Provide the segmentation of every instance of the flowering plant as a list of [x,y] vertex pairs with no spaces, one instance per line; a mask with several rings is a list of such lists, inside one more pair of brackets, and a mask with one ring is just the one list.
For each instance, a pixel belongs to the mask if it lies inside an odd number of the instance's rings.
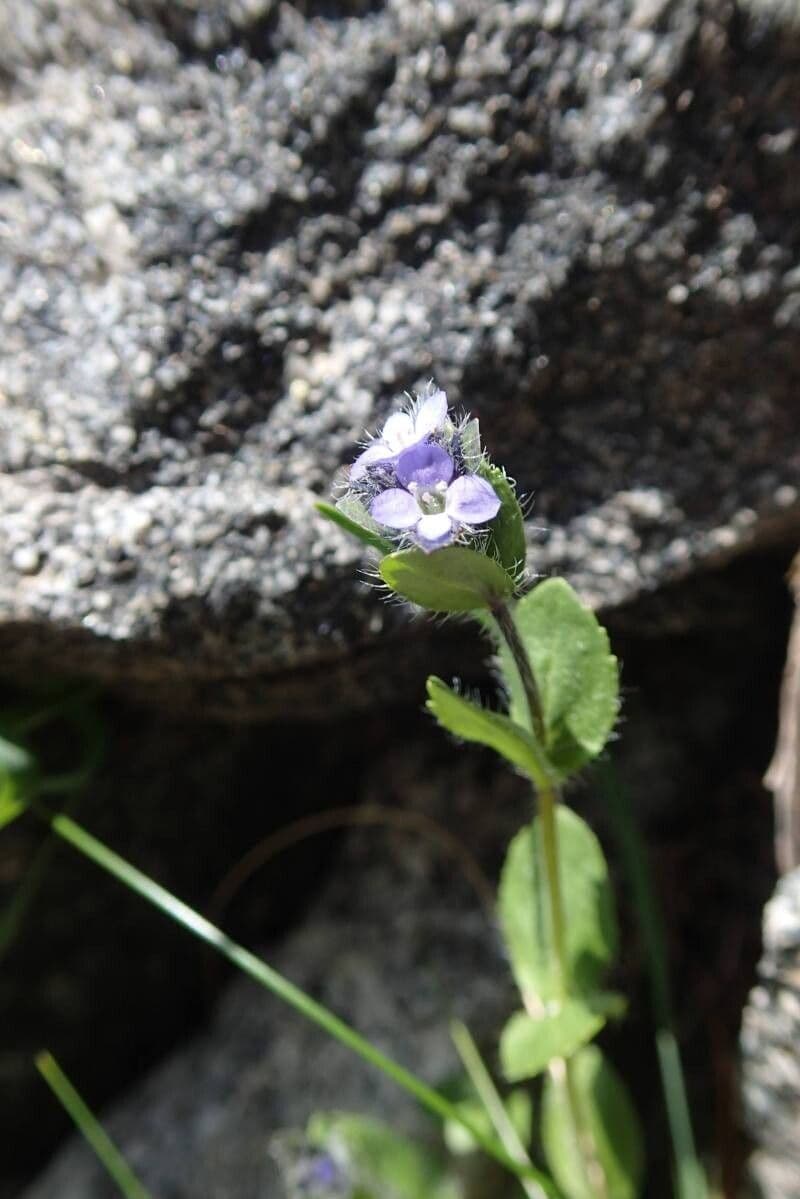
[[[473,1199],[452,1158],[481,1151],[504,1168],[529,1199],[636,1199],[643,1191],[644,1157],[636,1112],[625,1086],[594,1040],[607,1022],[624,1014],[625,1001],[606,987],[618,940],[613,894],[601,845],[590,827],[563,801],[565,788],[604,748],[619,717],[618,667],[604,629],[563,579],[533,580],[526,575],[526,527],[513,483],[482,451],[478,421],[451,417],[444,392],[430,385],[390,419],[355,459],[336,505],[319,503],[319,511],[379,555],[376,570],[391,594],[424,609],[474,618],[492,641],[505,699],[504,710],[490,710],[433,676],[427,682],[427,708],[442,727],[459,740],[488,746],[529,779],[536,797],[536,815],[511,841],[500,879],[497,914],[521,1003],[500,1034],[499,1066],[510,1091],[502,1098],[466,1027],[455,1025],[451,1034],[465,1070],[464,1092],[455,1096],[435,1089],[377,1048],[345,1021],[94,837],[64,812],[52,812],[43,797],[83,778],[42,779],[23,727],[0,728],[0,828],[30,811],[66,842],[397,1084],[443,1122],[449,1157],[400,1136],[379,1121],[344,1113],[316,1114],[305,1131],[272,1146],[293,1199]],[[676,1042],[666,1021],[661,1023],[658,1048],[675,1154],[676,1199],[708,1199],[704,1175],[695,1157]],[[39,1070],[87,1138],[127,1199],[150,1199],[53,1058],[41,1055]],[[665,986],[661,967],[652,970],[655,988]],[[531,1085],[541,1091],[537,1109],[531,1103]]]
[[[455,1037],[483,1116],[511,1159],[528,1170],[521,1183],[528,1196],[561,1194],[568,1199],[635,1199],[641,1192],[645,1162],[635,1109],[623,1083],[594,1040],[607,1021],[622,1016],[626,1002],[604,986],[618,946],[614,901],[602,848],[589,826],[563,802],[563,791],[573,777],[603,751],[619,714],[618,666],[604,629],[563,579],[532,580],[525,574],[526,542],[523,518],[513,483],[483,452],[477,420],[451,417],[444,393],[432,384],[394,414],[355,460],[336,505],[319,504],[320,512],[379,553],[377,572],[392,594],[430,611],[472,616],[492,638],[507,702],[505,711],[489,711],[433,676],[427,681],[428,711],[455,738],[489,746],[530,779],[538,802],[535,818],[511,842],[499,886],[498,915],[522,1003],[502,1032],[498,1058],[507,1083],[542,1082],[540,1140],[548,1173],[536,1169],[529,1153],[530,1108],[521,1125],[512,1118],[522,1092],[515,1090],[502,1102],[465,1029]],[[680,1195],[704,1194],[702,1179]],[[463,1135],[448,1142],[465,1148]]]

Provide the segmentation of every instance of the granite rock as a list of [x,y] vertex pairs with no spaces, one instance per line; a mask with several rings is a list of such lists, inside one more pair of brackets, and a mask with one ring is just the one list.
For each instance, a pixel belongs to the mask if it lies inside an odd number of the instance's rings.
[[749,1165],[753,1191],[760,1199],[798,1199],[800,1195],[800,1027],[800,870],[795,870],[781,878],[764,914],[764,946],[757,986],[753,989],[742,1022],[742,1094],[746,1123],[755,1146]]
[[371,699],[352,661],[376,663],[406,617],[378,605],[354,573],[359,552],[314,513],[364,428],[382,420],[403,392],[435,376],[454,402],[480,414],[488,447],[533,498],[529,529],[536,571],[564,570],[594,604],[609,606],[753,545],[796,534],[800,520],[800,358],[800,179],[798,35],[719,0],[569,0],[413,0],[213,3],[209,0],[9,0],[0,17],[0,653],[6,672],[73,671],[178,709],[268,716],[283,709],[287,680],[302,679],[309,704],[322,673],[342,705],[356,711]]

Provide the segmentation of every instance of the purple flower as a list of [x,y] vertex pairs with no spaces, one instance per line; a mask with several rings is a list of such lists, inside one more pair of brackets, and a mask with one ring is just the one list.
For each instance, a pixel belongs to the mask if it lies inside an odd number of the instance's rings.
[[405,451],[424,442],[443,427],[447,416],[446,393],[430,384],[409,410],[395,413],[388,418],[381,433],[353,463],[350,473],[350,482],[356,482],[367,474],[368,466],[395,464],[399,455]]
[[477,475],[467,474],[453,478],[455,467],[452,457],[438,445],[428,443],[412,446],[398,456],[395,465],[396,479],[401,486],[388,489],[375,496],[370,505],[370,513],[377,522],[392,529],[409,531],[416,542],[426,553],[452,543],[461,528],[483,524],[493,518],[500,509],[500,501],[491,485]]
[[296,1186],[314,1196],[326,1195],[335,1196],[343,1194],[345,1183],[343,1172],[339,1165],[329,1153],[322,1152],[307,1161],[305,1172],[295,1180]]

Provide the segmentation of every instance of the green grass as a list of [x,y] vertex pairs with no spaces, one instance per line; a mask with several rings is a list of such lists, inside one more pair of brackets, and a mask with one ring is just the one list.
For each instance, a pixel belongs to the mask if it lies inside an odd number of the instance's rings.
[[94,1152],[100,1162],[126,1199],[151,1199],[151,1195],[138,1180],[110,1138],[51,1054],[42,1050],[35,1059],[36,1067],[65,1110]]
[[656,1047],[674,1160],[674,1182],[676,1199],[709,1199],[709,1188],[705,1173],[697,1156],[679,1048],[673,1025],[672,1006],[668,977],[668,960],[662,919],[651,880],[646,848],[634,818],[631,802],[613,767],[607,762],[602,762],[596,772],[599,788],[607,804],[637,917],[645,951],[650,984],[652,1014],[656,1028]]

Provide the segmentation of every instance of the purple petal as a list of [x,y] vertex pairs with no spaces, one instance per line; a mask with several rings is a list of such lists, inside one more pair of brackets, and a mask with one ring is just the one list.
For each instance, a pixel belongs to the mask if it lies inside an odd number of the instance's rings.
[[365,476],[370,465],[391,460],[393,456],[388,447],[381,441],[376,441],[367,448],[363,453],[359,455],[353,463],[350,470],[350,479],[352,483]]
[[375,497],[370,505],[370,513],[375,520],[388,527],[399,529],[405,529],[413,527],[420,520],[420,509],[414,497],[407,491],[397,488],[384,491]]
[[424,551],[429,552],[447,545],[453,540],[454,532],[453,522],[446,513],[424,515],[417,521],[414,535],[417,542]]
[[445,505],[446,513],[456,521],[470,525],[480,524],[490,520],[497,515],[501,505],[499,498],[490,484],[485,480],[475,475],[466,475],[458,478],[448,487]]
[[447,415],[447,402],[445,393],[441,390],[437,389],[424,399],[417,410],[414,422],[415,436],[421,439],[428,437],[442,427]]
[[426,443],[413,446],[403,452],[397,460],[396,469],[398,479],[405,487],[414,482],[420,489],[431,488],[440,482],[448,483],[452,477],[454,469],[453,459],[442,448],[436,445]]

